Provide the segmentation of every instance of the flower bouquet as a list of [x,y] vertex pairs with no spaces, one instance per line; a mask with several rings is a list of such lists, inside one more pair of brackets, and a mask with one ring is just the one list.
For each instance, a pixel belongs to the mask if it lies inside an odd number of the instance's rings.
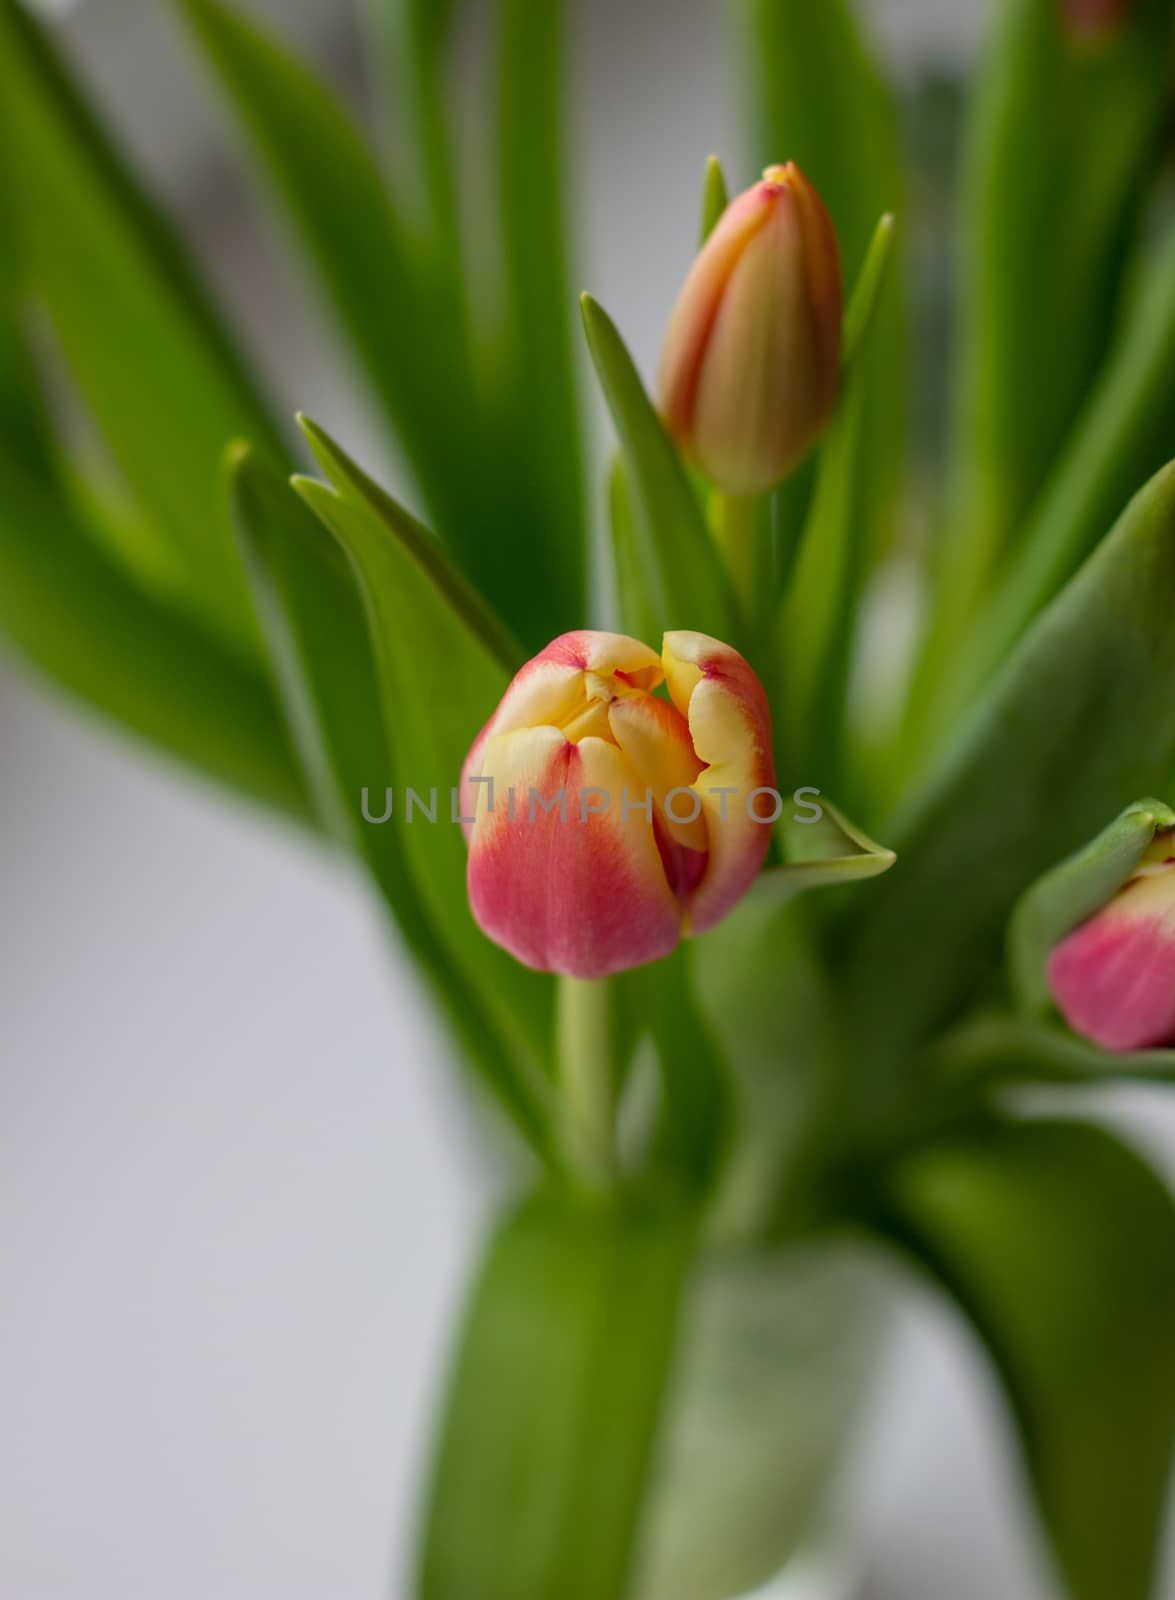
[[[940,1286],[988,1349],[1017,1427],[1032,1495],[1070,1600],[1147,1600],[1153,1593],[1175,1427],[1175,1206],[1163,1182],[1072,1090],[1175,1077],[1175,363],[1175,231],[1163,169],[1175,0],[1001,0],[964,109],[963,157],[953,187],[952,338],[933,339],[918,264],[944,250],[902,158],[897,110],[848,0],[730,0],[759,178],[731,199],[717,159],[703,173],[700,237],[666,294],[661,370],[646,383],[610,314],[585,295],[577,330],[564,235],[566,19],[557,0],[489,0],[495,93],[479,151],[493,182],[491,214],[471,218],[452,82],[461,0],[371,0],[373,78],[391,86],[387,159],[319,72],[228,0],[173,0],[177,22],[218,85],[409,471],[411,512],[317,423],[273,408],[189,258],[23,0],[0,1],[0,628],[24,659],[114,723],[364,865],[432,999],[500,1173],[499,1200],[454,1346],[408,1592],[436,1600],[727,1600],[765,1582],[818,1533],[873,1370],[900,1261]],[[615,428],[601,472],[585,438],[580,380],[591,374]]]

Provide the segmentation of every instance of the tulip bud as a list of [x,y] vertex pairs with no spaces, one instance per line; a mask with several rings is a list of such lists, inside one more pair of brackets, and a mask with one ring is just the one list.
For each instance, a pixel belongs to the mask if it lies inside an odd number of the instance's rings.
[[669,323],[660,369],[660,406],[666,425],[681,450],[723,493],[747,497],[773,488],[798,464],[824,430],[834,407],[839,381],[843,300],[839,252],[835,231],[822,201],[795,164],[768,167],[761,182],[737,197],[726,209],[697,258],[681,292]]
[[1071,37],[1080,43],[1096,43],[1104,39],[1126,23],[1135,8],[1136,0],[1062,0],[1064,24]]
[[1108,904],[1054,947],[1048,962],[1048,983],[1057,1005],[1071,1029],[1111,1051],[1127,1051],[1175,1045],[1175,829],[1158,833],[1133,875]]
[[[462,814],[469,832],[468,886],[473,914],[483,931],[528,966],[580,978],[596,978],[665,957],[685,933],[699,933],[714,925],[743,896],[764,861],[776,809],[769,709],[764,692],[752,669],[735,650],[700,633],[668,632],[661,656],[631,637],[582,630],[560,636],[520,671],[470,751],[462,777]],[[654,693],[664,683],[668,699]]]

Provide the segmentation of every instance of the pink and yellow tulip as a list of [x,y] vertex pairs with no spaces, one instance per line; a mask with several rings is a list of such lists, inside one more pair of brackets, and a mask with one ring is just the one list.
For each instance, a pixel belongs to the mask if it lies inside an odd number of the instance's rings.
[[730,203],[693,265],[671,315],[661,362],[659,385],[661,415],[679,447],[722,492],[737,496],[757,495],[774,487],[797,465],[825,429],[837,397],[841,351],[843,296],[839,249],[833,225],[819,195],[794,163],[767,168],[761,181]]
[[1108,904],[1059,943],[1049,957],[1048,978],[1055,1001],[1071,1029],[1109,1050],[1120,1052],[1175,1045],[1175,832],[1159,833],[1134,874]]
[[[558,637],[520,671],[470,751],[462,777],[462,805],[469,841],[468,885],[473,912],[484,933],[530,967],[581,978],[600,977],[667,956],[685,933],[702,933],[725,915],[749,888],[767,853],[775,802],[770,717],[764,689],[743,656],[713,638],[685,631],[666,634],[661,655],[633,638],[604,632],[578,631]],[[654,692],[664,683],[668,699]]]

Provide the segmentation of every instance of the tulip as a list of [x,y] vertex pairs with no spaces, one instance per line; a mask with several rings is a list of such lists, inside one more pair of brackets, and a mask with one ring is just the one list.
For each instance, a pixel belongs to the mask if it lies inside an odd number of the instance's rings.
[[1136,0],[1063,0],[1064,22],[1071,36],[1080,43],[1101,41],[1126,22],[1135,8]]
[[1048,982],[1058,1007],[1073,1030],[1111,1051],[1129,1051],[1175,1045],[1175,832],[1158,833],[1137,870],[1109,903],[1054,947],[1048,962]]
[[660,365],[660,409],[668,429],[683,453],[725,494],[741,497],[763,493],[777,485],[806,455],[829,421],[836,399],[840,367],[843,300],[839,252],[835,231],[822,201],[794,163],[767,168],[762,181],[735,199],[726,209],[695,262],[672,312]]
[[684,933],[699,934],[719,921],[744,894],[764,861],[776,808],[769,708],[761,684],[745,660],[732,648],[697,632],[666,633],[661,656],[635,638],[583,630],[558,637],[519,672],[469,753],[462,776],[462,814],[469,844],[468,883],[472,912],[484,932],[529,967],[580,978],[598,978],[667,956]]

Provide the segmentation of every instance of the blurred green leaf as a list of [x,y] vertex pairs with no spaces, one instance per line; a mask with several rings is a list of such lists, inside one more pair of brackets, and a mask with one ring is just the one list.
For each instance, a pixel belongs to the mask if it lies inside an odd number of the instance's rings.
[[219,459],[229,438],[248,433],[279,461],[284,452],[261,402],[179,244],[131,177],[55,56],[43,32],[18,0],[0,0],[0,174],[12,208],[26,286],[47,308],[62,351],[128,486],[170,560],[169,588],[176,606],[191,606],[206,625],[250,652],[257,646],[246,591],[218,494]]
[[1172,444],[1171,416],[1175,410],[1175,228],[1145,267],[1120,323],[1113,346],[1055,468],[1009,554],[1003,578],[974,631],[947,666],[945,681],[934,686],[940,728],[987,681],[1027,626],[1086,558],[1127,498],[1171,456]]
[[568,284],[565,232],[567,177],[564,156],[564,0],[499,0],[498,191],[505,265],[506,317],[504,340],[506,399],[500,442],[506,479],[512,486],[511,525],[495,525],[500,558],[481,584],[531,648],[541,648],[552,636],[583,624],[586,601],[586,528],[574,335],[574,299]]
[[668,629],[693,628],[730,642],[736,635],[735,608],[729,584],[700,507],[678,455],[646,393],[632,359],[610,318],[587,294],[581,300],[589,348],[627,462],[632,520],[628,530],[639,567],[642,613],[656,622],[655,638]]
[[767,1250],[729,1249],[702,1256],[682,1307],[680,1347],[665,1405],[664,1438],[646,1518],[633,1594],[675,1600],[727,1600],[765,1585],[803,1545],[819,1534],[880,1348],[884,1301],[878,1271],[861,1246],[833,1237]]
[[1109,1052],[1054,1023],[996,1013],[984,1015],[941,1037],[926,1054],[925,1067],[927,1078],[967,1086],[1011,1082],[1036,1082],[1081,1085],[1114,1082],[1175,1082],[1175,1050],[1147,1050],[1135,1052]]
[[710,1229],[717,1238],[743,1241],[790,1235],[821,1212],[826,1121],[845,1121],[844,1095],[852,1091],[842,1079],[844,1000],[818,956],[799,900],[769,890],[750,893],[719,926],[689,944],[689,959],[698,1007],[729,1070],[730,1135],[710,1216]]
[[285,482],[245,446],[235,446],[230,454],[229,469],[237,526],[256,603],[290,723],[325,826],[366,863],[465,1050],[526,1139],[541,1148],[544,1138],[544,1109],[510,1054],[508,1043],[449,954],[417,889],[398,820],[377,826],[363,816],[363,793],[373,796],[369,814],[381,815],[387,790],[402,795],[389,746],[365,607],[353,569],[342,548]]
[[703,246],[727,207],[729,197],[725,175],[720,159],[714,154],[707,159],[704,171],[702,201],[700,215],[699,244]]
[[861,351],[876,318],[888,275],[894,242],[895,219],[892,213],[886,213],[878,220],[846,309],[843,338],[843,364],[849,368]]
[[218,0],[178,0],[248,132],[320,276],[326,292],[392,424],[427,501],[447,540],[466,558],[479,533],[468,476],[454,470],[453,435],[475,437],[471,372],[459,329],[414,248],[374,158],[346,110],[308,66]]
[[267,676],[230,655],[192,620],[142,592],[100,549],[61,488],[26,471],[22,462],[0,448],[0,629],[35,667],[78,698],[179,759],[259,801],[305,821],[309,803]]
[[[553,983],[548,976],[529,971],[484,937],[473,920],[466,891],[466,854],[456,790],[468,750],[505,691],[517,659],[497,624],[472,589],[447,565],[439,543],[370,480],[320,428],[304,420],[306,437],[331,486],[300,477],[294,480],[298,492],[342,544],[357,569],[367,603],[392,762],[398,781],[399,821],[405,856],[428,914],[448,952],[520,1062],[536,1069],[549,1061],[553,1026]],[[406,814],[408,788],[427,801],[436,791],[436,820],[418,811],[410,821]]]
[[1008,939],[1009,974],[1018,1005],[1026,1011],[1046,1012],[1053,1006],[1045,967],[1052,949],[1062,938],[1104,906],[1135,871],[1159,828],[1175,828],[1175,814],[1163,802],[1147,799],[1132,804],[1092,842],[1051,869],[1021,896],[1010,921]]
[[659,619],[648,600],[643,579],[637,525],[625,458],[619,453],[614,460],[609,482],[609,517],[616,588],[616,599],[621,631],[646,642],[659,639]]
[[660,1088],[657,1119],[648,1153],[655,1169],[686,1181],[700,1192],[714,1174],[724,1152],[730,1129],[730,1071],[694,991],[688,942],[683,942],[670,957],[621,974],[613,980],[618,1006],[626,1017],[626,1048],[630,1057],[639,1040],[650,1039],[657,1059]]
[[945,653],[985,592],[1006,542],[1017,534],[1056,458],[1105,355],[1121,278],[1148,181],[1154,173],[1168,102],[1172,0],[1141,0],[1111,38],[1096,46],[1066,39],[1057,0],[1004,0],[972,101],[960,202],[959,303],[963,313],[959,347],[954,518],[942,552],[940,648]]
[[494,1234],[467,1315],[449,1391],[432,1485],[418,1588],[425,1600],[620,1600],[628,1593],[633,1551],[674,1339],[682,1283],[692,1252],[695,1224],[690,1214],[575,1209],[569,1202],[547,1197],[530,1201]]
[[1017,1420],[1036,1495],[1072,1600],[1147,1600],[1153,1593],[1157,1551],[1175,1437],[1175,1209],[1169,1193],[1141,1160],[1107,1133],[1076,1122],[992,1126],[949,1138],[908,1158],[886,1185],[885,1207],[891,1227],[934,1271],[980,1332],[1003,1378]]
[[843,386],[835,416],[820,448],[814,488],[799,546],[778,618],[771,650],[780,761],[819,785],[842,793],[847,782],[844,764],[848,690],[857,612],[869,568],[868,531],[871,484],[863,437],[869,384],[868,339],[874,327],[892,246],[893,218],[880,219],[847,313]]
[[[879,215],[901,211],[901,165],[896,104],[871,59],[850,0],[731,0],[749,86],[756,165],[794,159],[820,192],[837,228],[847,282],[860,274]],[[907,381],[901,286],[894,272],[883,301],[876,339],[867,359],[861,425],[861,506],[865,524],[860,538],[870,563],[891,524],[903,452]],[[795,536],[794,519],[804,513],[804,499],[785,488],[777,497],[776,518],[785,551]]]
[[1108,538],[1036,623],[887,830],[902,866],[848,906],[841,925],[840,978],[854,987],[854,1029],[871,1054],[879,1094],[909,1055],[962,1001],[995,977],[1004,924],[1023,889],[1066,852],[1081,847],[1129,799],[1164,783],[1175,761],[1175,467],[1166,468],[1133,500]]

